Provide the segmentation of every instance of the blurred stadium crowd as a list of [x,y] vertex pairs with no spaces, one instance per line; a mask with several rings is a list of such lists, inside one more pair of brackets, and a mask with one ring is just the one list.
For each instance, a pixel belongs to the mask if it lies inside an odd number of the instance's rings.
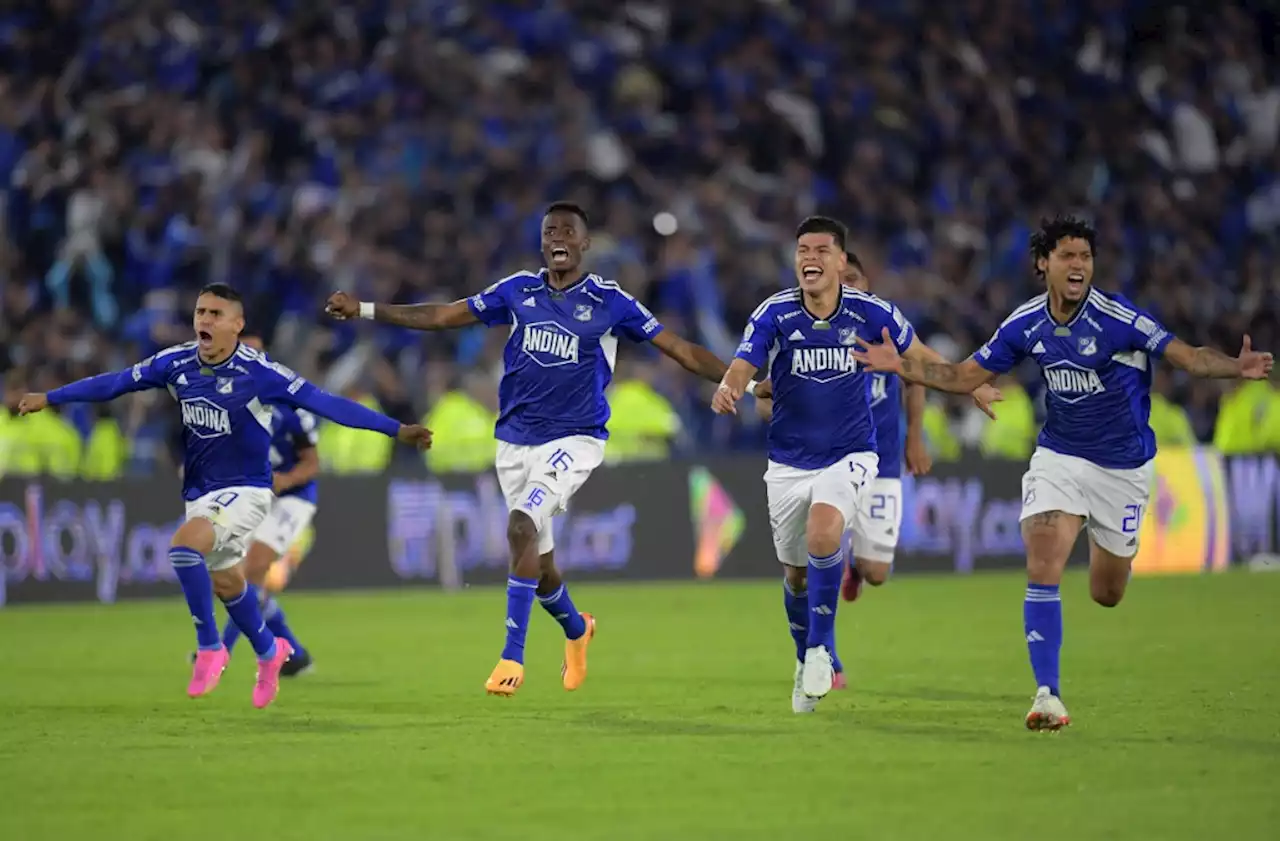
[[[322,319],[321,302],[336,287],[381,301],[453,300],[535,261],[541,207],[550,199],[576,200],[593,214],[592,270],[617,279],[676,329],[729,356],[746,317],[763,296],[791,283],[791,231],[803,215],[823,211],[848,222],[877,292],[900,304],[932,345],[957,359],[973,351],[1014,305],[1037,292],[1027,256],[1028,227],[1055,209],[1085,210],[1101,230],[1097,282],[1151,309],[1184,339],[1234,351],[1247,330],[1260,347],[1276,350],[1280,277],[1280,8],[1264,0],[1179,5],[1151,0],[705,0],[683,4],[660,0],[224,0],[0,2],[0,363],[7,398],[131,362],[187,337],[194,289],[211,280],[229,281],[245,293],[253,329],[266,337],[274,356],[328,387],[357,396],[406,421],[427,415],[442,447],[431,455],[437,470],[482,466],[492,457],[491,422],[501,331],[430,335]],[[0,471],[105,478],[171,470],[176,417],[164,393],[18,420],[0,411]],[[711,416],[704,387],[639,349],[619,361],[614,458],[762,446],[760,425]],[[1160,376],[1155,422],[1164,444],[1214,439],[1233,449],[1278,449],[1280,399],[1268,384],[1242,391]],[[1035,429],[1039,383],[1034,374],[1007,382],[1002,424],[988,428],[959,401],[933,395],[926,429],[937,458],[974,446],[995,457],[1026,458]],[[320,453],[332,471],[381,470],[390,454],[357,433],[328,429]]]

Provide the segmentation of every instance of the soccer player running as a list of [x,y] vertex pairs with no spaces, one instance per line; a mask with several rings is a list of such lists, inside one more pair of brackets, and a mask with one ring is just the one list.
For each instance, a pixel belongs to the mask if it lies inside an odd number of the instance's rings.
[[268,628],[246,580],[242,562],[248,538],[270,513],[274,497],[269,456],[273,405],[302,408],[343,425],[374,430],[423,449],[430,445],[430,432],[418,425],[405,425],[317,388],[290,370],[238,341],[245,322],[240,296],[226,284],[210,284],[200,292],[193,315],[197,340],[167,348],[125,370],[83,379],[49,392],[24,395],[18,408],[22,415],[74,402],[105,402],[134,391],[166,388],[180,406],[183,427],[185,519],[172,538],[169,554],[195,625],[198,650],[187,695],[197,698],[214,690],[229,660],[219,634],[212,601],[215,593],[258,656],[258,670],[251,698],[255,707],[264,708],[277,696],[281,669],[293,653],[291,644]]
[[730,413],[751,384],[751,377],[772,358],[773,413],[768,432],[769,462],[765,479],[775,551],[784,568],[784,603],[797,654],[792,697],[793,712],[810,713],[834,685],[834,622],[842,585],[842,535],[861,510],[878,471],[876,432],[870,398],[869,377],[854,360],[855,338],[890,335],[896,348],[913,359],[941,358],[916,339],[913,328],[895,306],[868,293],[841,284],[847,266],[845,226],[831,218],[816,216],[803,220],[796,233],[795,270],[799,286],[767,298],[750,317],[736,355],[714,397],[711,407],[718,413]]
[[1071,722],[1061,698],[1059,661],[1064,636],[1059,582],[1082,525],[1088,523],[1091,598],[1101,606],[1116,607],[1125,593],[1153,478],[1154,436],[1148,424],[1153,363],[1161,357],[1195,377],[1265,379],[1273,368],[1273,354],[1254,351],[1247,335],[1237,358],[1207,347],[1193,347],[1172,336],[1154,317],[1121,296],[1093,288],[1095,231],[1087,222],[1068,215],[1041,222],[1030,243],[1034,269],[1047,283],[1047,291],[1017,308],[974,355],[958,365],[900,358],[887,333],[883,344],[866,344],[857,356],[863,364],[942,391],[966,392],[1008,371],[1029,356],[1042,369],[1047,389],[1047,418],[1022,483],[1021,532],[1027,551],[1028,584],[1024,603],[1024,630],[1037,691],[1025,723],[1029,730],[1057,730]]
[[499,662],[484,685],[488,694],[512,696],[523,683],[526,633],[534,597],[563,628],[566,640],[561,683],[566,690],[577,690],[587,673],[587,647],[595,632],[595,618],[577,610],[554,562],[553,520],[603,459],[610,410],[604,394],[611,380],[619,337],[652,344],[692,373],[717,383],[727,366],[706,349],[667,332],[649,310],[618,285],[582,270],[582,260],[590,245],[586,213],[575,204],[560,202],[548,206],[542,222],[541,249],[546,267],[536,272],[522,271],[496,282],[475,296],[445,304],[387,305],[361,302],[341,291],[330,297],[326,311],[340,319],[359,317],[412,329],[439,330],[480,324],[509,328],[499,393],[496,471],[510,513],[507,532],[511,557],[507,589],[506,638]]
[[[272,432],[269,454],[273,475],[274,500],[270,512],[253,533],[244,560],[245,576],[260,606],[268,628],[276,637],[288,640],[294,653],[281,669],[281,677],[292,677],[310,670],[313,664],[312,656],[292,632],[283,610],[267,589],[267,578],[273,567],[295,544],[312,522],[317,509],[318,491],[316,479],[320,470],[317,423],[314,415],[307,410],[288,406],[271,406]],[[239,626],[229,618],[222,631],[223,644],[229,656],[241,634]],[[242,334],[241,343],[263,354],[265,350],[261,337]]]
[[[932,462],[924,436],[922,423],[926,391],[923,386],[912,384],[903,389],[899,378],[893,374],[873,373],[870,385],[871,412],[875,431],[879,473],[872,482],[861,508],[845,528],[850,537],[850,551],[845,563],[841,592],[844,601],[853,602],[859,597],[864,581],[876,587],[886,582],[891,572],[902,521],[902,492],[901,471],[904,463],[911,476],[923,476],[931,470]],[[847,268],[841,278],[843,285],[865,292],[869,292],[869,279],[862,263],[853,251],[846,251]],[[982,410],[994,418],[989,403],[999,400],[999,393],[989,385],[975,392],[974,400]],[[832,639],[831,646],[834,672],[833,689],[844,689],[847,685],[842,664]],[[757,400],[757,411],[766,422],[772,418],[773,402],[770,397]],[[905,405],[905,448],[903,433]]]

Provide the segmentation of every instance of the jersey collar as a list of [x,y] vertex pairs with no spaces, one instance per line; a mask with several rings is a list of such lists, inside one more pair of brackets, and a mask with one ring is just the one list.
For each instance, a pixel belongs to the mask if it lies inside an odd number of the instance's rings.
[[1067,322],[1063,323],[1057,322],[1052,313],[1050,295],[1046,294],[1043,309],[1049,321],[1055,328],[1066,327],[1068,328],[1072,326],[1083,317],[1087,308],[1092,301],[1094,295],[1094,291],[1091,287],[1085,298],[1075,312]]

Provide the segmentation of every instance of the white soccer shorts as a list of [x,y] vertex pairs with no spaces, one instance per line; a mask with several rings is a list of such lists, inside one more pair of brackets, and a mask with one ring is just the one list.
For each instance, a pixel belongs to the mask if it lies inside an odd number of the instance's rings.
[[499,483],[509,511],[519,510],[529,515],[538,529],[538,554],[545,554],[554,548],[552,518],[566,510],[569,501],[603,461],[606,441],[591,436],[577,435],[534,446],[520,445],[499,441],[495,465]]
[[878,477],[870,483],[851,526],[851,546],[854,557],[877,563],[892,564],[900,534],[903,515],[902,506],[902,482],[900,478],[886,478]]
[[1154,462],[1132,469],[1104,468],[1084,459],[1037,447],[1022,481],[1023,502],[1020,519],[1051,511],[1061,511],[1086,518],[1089,536],[1097,546],[1119,557],[1133,557],[1138,551],[1140,526],[1147,507],[1154,474]]
[[250,543],[259,542],[273,550],[277,556],[283,555],[294,543],[312,521],[317,509],[316,503],[294,496],[284,496],[276,499],[269,514],[252,534]]
[[212,492],[186,503],[186,519],[204,518],[213,523],[215,535],[214,547],[206,557],[206,564],[211,571],[219,571],[231,568],[240,562],[248,547],[250,537],[271,511],[276,498],[269,487],[233,487]]
[[770,461],[765,476],[771,530],[778,559],[783,564],[796,567],[806,567],[808,563],[807,519],[811,504],[822,503],[833,506],[841,512],[847,525],[853,523],[876,476],[879,456],[870,452],[859,452],[848,455],[828,467],[816,470],[805,470]]

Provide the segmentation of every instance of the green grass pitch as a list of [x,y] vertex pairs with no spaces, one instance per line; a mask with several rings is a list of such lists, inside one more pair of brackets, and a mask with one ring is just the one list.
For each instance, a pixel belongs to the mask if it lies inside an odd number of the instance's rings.
[[241,650],[215,694],[195,702],[184,697],[191,632],[181,601],[0,610],[0,838],[15,841],[225,841],[238,838],[373,841],[377,839],[691,841],[827,837],[942,841],[1275,839],[1280,825],[1280,575],[1234,573],[1215,576],[1134,580],[1124,605],[1111,611],[1093,605],[1079,573],[1065,583],[1064,693],[1075,724],[1061,734],[1028,734],[1021,725],[1033,690],[1021,630],[1022,575],[902,577],[841,611],[838,639],[853,685],[828,697],[812,717],[791,714],[792,653],[777,583],[575,587],[576,602],[600,618],[588,682],[577,694],[559,688],[560,629],[536,607],[525,686],[514,699],[488,698],[481,688],[501,644],[503,595],[488,587],[453,595],[425,591],[347,595],[285,594],[293,626],[316,654],[317,672],[285,684],[276,705],[261,713],[250,706],[252,664]]

